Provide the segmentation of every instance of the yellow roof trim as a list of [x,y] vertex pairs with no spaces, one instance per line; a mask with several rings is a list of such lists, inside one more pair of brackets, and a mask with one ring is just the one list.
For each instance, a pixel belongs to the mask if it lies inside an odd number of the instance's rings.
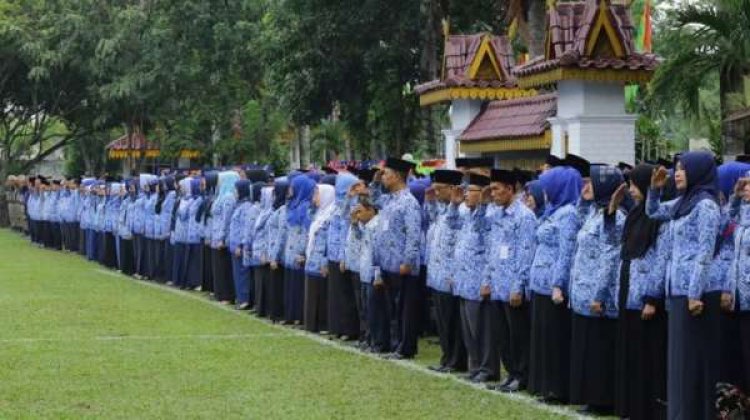
[[591,57],[594,52],[598,40],[601,35],[602,28],[604,29],[613,51],[617,58],[623,58],[625,55],[624,48],[608,16],[610,11],[606,1],[601,0],[598,7],[596,23],[589,33],[589,37],[586,41],[586,56]]
[[460,141],[459,148],[461,153],[492,153],[497,152],[520,151],[538,150],[549,149],[551,146],[551,132],[548,128],[542,135],[525,137],[505,138],[477,141]]
[[555,68],[544,72],[520,77],[518,81],[519,88],[527,89],[552,84],[562,80],[578,80],[598,82],[610,82],[633,83],[643,84],[648,82],[653,75],[653,71],[645,70],[615,69],[570,68]]
[[425,106],[462,99],[487,100],[485,101],[513,99],[534,96],[538,93],[533,89],[503,88],[496,88],[466,87],[464,88],[445,88],[431,91],[420,96],[420,106]]
[[507,76],[502,69],[497,61],[494,48],[491,43],[491,38],[488,34],[482,37],[482,41],[474,57],[472,62],[466,72],[466,77],[472,80],[476,80],[479,72],[486,57],[488,57],[490,61],[492,69],[495,75],[495,80],[506,80]]

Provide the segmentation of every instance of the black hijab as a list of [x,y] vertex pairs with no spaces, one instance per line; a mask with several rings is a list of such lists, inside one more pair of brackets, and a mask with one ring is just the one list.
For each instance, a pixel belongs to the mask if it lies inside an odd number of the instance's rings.
[[276,210],[286,204],[288,191],[289,189],[289,184],[288,180],[284,178],[285,179],[278,179],[275,181],[273,194],[274,198],[273,205],[273,209]]
[[655,166],[648,164],[640,164],[633,169],[629,174],[630,182],[638,188],[643,196],[643,200],[632,208],[626,219],[623,231],[621,257],[624,260],[631,260],[643,257],[650,248],[655,244],[659,232],[660,222],[649,218],[646,213],[646,197],[651,181],[651,176]]
[[266,186],[266,182],[254,182],[252,185],[252,201],[253,203],[257,203],[261,201],[261,199],[262,189]]
[[209,171],[205,173],[205,184],[204,199],[199,208],[196,214],[196,221],[200,222],[202,220],[203,225],[207,222],[213,203],[215,196],[215,191],[218,181],[218,171]]

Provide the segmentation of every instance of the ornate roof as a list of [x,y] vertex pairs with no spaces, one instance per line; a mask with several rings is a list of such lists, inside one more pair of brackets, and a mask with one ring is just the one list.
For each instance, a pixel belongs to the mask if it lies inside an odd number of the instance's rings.
[[150,141],[146,139],[142,133],[133,133],[129,141],[128,134],[126,134],[110,142],[105,148],[108,150],[125,151],[142,150],[159,150],[159,147]]
[[[659,64],[658,56],[636,52],[633,41],[634,29],[627,6],[620,4],[612,4],[611,0],[586,0],[571,2],[559,2],[547,11],[547,29],[545,54],[513,69],[513,74],[519,78],[519,86],[536,86],[567,78],[564,72],[556,71],[562,69],[577,71],[569,73],[570,78],[588,78],[579,71],[600,70],[610,70],[602,79],[638,82],[646,80]],[[532,77],[543,73],[549,73],[544,77]]]
[[[481,33],[470,35],[450,35],[446,37],[441,78],[418,85],[415,89],[416,93],[421,96],[423,105],[459,98],[486,99],[501,99],[523,96],[516,91],[516,81],[511,72],[514,64],[512,47],[507,37],[494,35],[487,33]],[[443,95],[433,95],[438,92]]]

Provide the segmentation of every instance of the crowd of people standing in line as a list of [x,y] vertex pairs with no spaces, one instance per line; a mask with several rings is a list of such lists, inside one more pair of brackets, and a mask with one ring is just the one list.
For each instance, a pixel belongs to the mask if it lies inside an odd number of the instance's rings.
[[[436,372],[464,372],[466,379],[503,392],[527,391],[547,403],[583,405],[584,412],[636,419],[711,419],[742,410],[750,381],[750,166],[738,160],[718,166],[709,152],[688,152],[663,165],[643,163],[634,167],[593,164],[572,154],[563,159],[552,156],[531,181],[524,172],[495,169],[488,159],[457,159],[458,170],[439,169],[428,177],[416,176],[414,163],[389,157],[382,167],[323,172],[298,170],[274,178],[267,170],[234,168],[162,175],[142,174],[134,178],[49,180],[41,176],[25,178],[23,201],[31,240],[41,246],[75,252],[125,274],[185,289],[209,291],[219,301],[273,320],[346,340],[357,340],[362,349],[396,360],[415,357],[420,335],[435,325],[442,353]],[[717,389],[729,396],[716,403]]]

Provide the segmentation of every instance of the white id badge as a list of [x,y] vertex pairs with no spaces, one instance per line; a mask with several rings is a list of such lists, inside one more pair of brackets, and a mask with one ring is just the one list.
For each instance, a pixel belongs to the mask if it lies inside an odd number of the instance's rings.
[[501,246],[500,249],[500,259],[504,260],[509,258],[510,250],[509,246]]

